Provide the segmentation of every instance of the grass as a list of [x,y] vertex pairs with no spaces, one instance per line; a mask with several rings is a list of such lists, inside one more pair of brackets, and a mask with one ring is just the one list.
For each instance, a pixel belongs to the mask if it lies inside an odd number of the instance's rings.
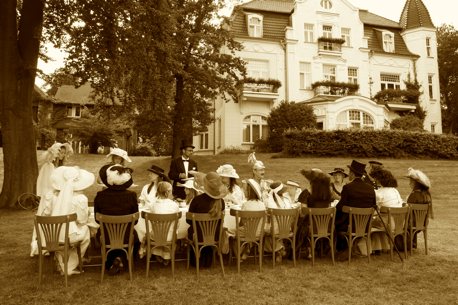
[[[131,283],[127,274],[107,278],[100,284],[100,267],[88,267],[82,275],[70,276],[68,289],[64,288],[63,277],[51,271],[52,262],[47,260],[43,285],[37,286],[38,268],[37,259],[28,257],[33,217],[32,212],[20,210],[0,210],[0,254],[2,259],[0,285],[1,304],[191,304],[356,304],[458,304],[458,255],[458,242],[456,236],[458,229],[458,207],[456,203],[458,179],[458,162],[433,160],[381,160],[398,178],[400,194],[405,198],[409,193],[408,180],[402,177],[409,166],[423,170],[431,178],[435,219],[430,222],[429,233],[429,256],[424,255],[423,239],[420,235],[418,249],[402,265],[398,258],[391,262],[389,255],[373,256],[370,265],[365,258],[357,258],[349,265],[345,262],[337,262],[334,267],[328,258],[319,258],[313,268],[310,261],[301,259],[295,268],[291,261],[286,261],[272,269],[270,259],[266,258],[263,272],[259,273],[251,261],[242,264],[241,276],[237,274],[235,264],[226,267],[226,278],[222,277],[218,266],[202,271],[200,280],[196,279],[195,270],[186,270],[184,262],[177,262],[175,280],[172,279],[170,267],[160,267],[153,263],[149,279],[145,277],[145,260],[135,265],[134,278]],[[327,171],[337,166],[344,167],[352,161],[346,158],[299,158],[295,159],[273,158],[268,154],[259,154],[258,158],[267,165],[267,178],[283,180],[290,179],[299,181],[304,188],[306,180],[297,172],[302,168],[320,168]],[[249,177],[250,169],[246,162],[247,155],[232,155],[196,156],[200,171],[214,170],[223,163],[232,163],[242,178]],[[170,158],[133,157],[134,181],[138,185],[134,190],[138,192],[147,181],[147,169],[153,162],[167,170]],[[102,155],[76,155],[71,158],[70,163],[94,172],[106,161]],[[86,191],[91,202],[100,187],[94,186]]]

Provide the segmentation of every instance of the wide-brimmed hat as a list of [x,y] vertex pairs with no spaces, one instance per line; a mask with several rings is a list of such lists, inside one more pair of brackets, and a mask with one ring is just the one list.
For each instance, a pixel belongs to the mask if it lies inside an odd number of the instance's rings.
[[185,140],[183,140],[181,144],[180,149],[184,149],[188,147],[190,147],[194,149],[196,147],[192,144],[193,143]]
[[330,174],[328,175],[332,175],[331,176],[335,174],[341,174],[345,177],[348,177],[348,174],[346,174],[344,169],[342,168],[334,168],[334,170],[328,173]]
[[53,171],[51,178],[53,188],[60,191],[67,185],[71,182],[71,184],[73,191],[80,191],[85,189],[89,187],[94,183],[95,179],[94,174],[75,166],[60,166]]
[[292,186],[298,188],[300,188],[300,186],[298,182],[291,180],[287,180],[286,185],[288,186]]
[[164,179],[168,178],[167,177],[165,174],[165,170],[155,165],[150,165],[152,166],[148,169],[147,170],[156,174]]
[[107,156],[107,158],[114,155],[118,156],[122,158],[128,162],[131,162],[131,160],[128,156],[128,154],[125,150],[118,148],[112,148]]
[[256,180],[250,178],[250,179],[247,180],[247,185],[251,187],[257,196],[259,200],[262,200],[262,193],[261,188],[259,184]]
[[218,199],[225,197],[227,195],[228,191],[227,187],[223,184],[220,176],[215,172],[210,172],[206,174],[198,172],[191,172],[194,176],[194,188],[205,193],[211,197],[211,198]]
[[275,181],[270,184],[270,189],[271,187],[272,191],[278,194],[281,194],[287,191],[287,187],[280,181]]
[[379,166],[383,166],[383,163],[379,162],[381,161],[372,160],[368,162],[370,164]]
[[133,184],[132,175],[133,170],[131,168],[125,167],[121,165],[113,165],[109,164],[104,166],[100,169],[99,174],[101,181],[109,188],[119,190],[123,190],[129,188]]
[[425,187],[430,188],[431,186],[430,180],[429,179],[422,171],[413,169],[414,168],[408,168],[408,172],[406,177],[410,178],[425,186]]
[[239,177],[239,176],[233,166],[229,164],[225,164],[223,165],[218,167],[218,168],[216,171],[220,176],[225,177],[233,178],[238,179]]
[[353,172],[357,174],[361,174],[362,175],[366,173],[366,168],[365,170],[366,165],[355,160],[352,160],[352,163],[349,165],[346,166]]
[[184,183],[179,183],[179,181],[176,185],[180,187],[188,188],[189,189],[193,189],[197,191],[200,191],[194,187],[194,178],[188,178],[186,179],[182,179],[186,182]]
[[302,169],[300,172],[307,180],[312,181],[320,174],[323,173],[321,169],[313,168],[311,169],[306,169],[308,170]]

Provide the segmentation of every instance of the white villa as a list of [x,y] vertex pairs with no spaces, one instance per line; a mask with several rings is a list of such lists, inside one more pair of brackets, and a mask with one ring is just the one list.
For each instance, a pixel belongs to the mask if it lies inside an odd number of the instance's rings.
[[[237,54],[247,62],[247,75],[252,80],[245,82],[243,92],[238,101],[228,102],[221,100],[215,101],[215,121],[206,132],[194,137],[197,153],[217,153],[227,148],[250,149],[256,139],[268,137],[267,117],[272,108],[284,100],[312,105],[318,121],[318,128],[329,130],[351,128],[389,128],[390,122],[402,112],[414,111],[415,105],[399,100],[377,103],[372,98],[382,89],[405,89],[404,81],[417,79],[421,86],[420,104],[427,114],[424,123],[424,129],[433,133],[442,133],[438,68],[436,44],[436,29],[423,2],[419,0],[406,0],[399,22],[393,21],[358,8],[345,0],[253,0],[237,7],[232,14],[231,30],[236,38],[245,48]],[[268,84],[263,84],[260,80],[279,80],[282,84],[278,89]],[[358,90],[351,90],[351,84],[359,84]]]

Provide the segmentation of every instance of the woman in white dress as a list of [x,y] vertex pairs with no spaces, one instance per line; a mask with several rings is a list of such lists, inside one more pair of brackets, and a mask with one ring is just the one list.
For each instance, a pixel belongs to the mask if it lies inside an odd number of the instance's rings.
[[139,197],[139,202],[141,207],[143,206],[149,209],[149,207],[157,200],[157,195],[158,183],[162,181],[169,181],[167,177],[164,173],[164,169],[161,168],[155,165],[150,165],[152,166],[148,169],[149,173],[150,183],[146,184],[142,189],[141,193]]
[[[81,254],[83,257],[90,243],[90,231],[87,225],[88,219],[88,198],[81,192],[93,184],[95,180],[95,176],[90,172],[74,167],[62,166],[53,171],[51,178],[54,191],[48,193],[44,198],[44,208],[41,215],[46,216],[59,216],[77,213],[77,218],[76,222],[71,222],[69,228],[69,236],[70,242],[74,242],[81,241]],[[76,248],[69,249],[69,258],[67,267],[69,275],[80,273],[76,270],[79,262]],[[63,254],[56,251],[56,258],[62,271],[64,267],[63,258]],[[63,242],[64,234],[62,231],[60,238]]]
[[222,180],[223,184],[225,184],[229,190],[228,194],[224,198],[225,204],[232,204],[236,205],[241,206],[245,200],[245,196],[243,191],[237,183],[237,180],[239,177],[232,165],[228,164],[223,164],[225,165],[220,166],[216,171],[220,176]]

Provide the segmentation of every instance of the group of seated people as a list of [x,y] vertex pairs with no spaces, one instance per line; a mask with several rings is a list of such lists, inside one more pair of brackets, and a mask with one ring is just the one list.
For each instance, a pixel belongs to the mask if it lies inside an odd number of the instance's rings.
[[[163,169],[154,164],[148,169],[150,182],[143,187],[139,198],[134,191],[128,190],[133,183],[131,169],[123,164],[131,161],[126,151],[115,147],[109,154],[111,162],[103,166],[99,171],[98,181],[104,185],[104,189],[98,192],[94,199],[94,219],[98,213],[110,215],[125,215],[135,213],[140,210],[160,214],[178,213],[180,205],[193,213],[208,213],[213,216],[222,214],[227,206],[237,206],[243,210],[289,209],[304,206],[315,208],[335,206],[337,211],[335,222],[336,231],[346,231],[348,226],[348,214],[342,212],[342,206],[359,207],[400,207],[405,203],[396,188],[398,183],[392,173],[379,162],[375,161],[369,162],[369,170],[366,172],[366,165],[354,160],[348,167],[348,175],[342,167],[328,173],[315,169],[301,170],[301,174],[309,181],[309,188],[302,190],[297,182],[290,180],[284,182],[265,179],[265,167],[262,161],[257,160],[253,152],[247,160],[252,168],[252,177],[242,181],[241,186],[237,182],[240,177],[232,165],[228,164],[221,165],[216,171],[205,174],[197,171],[197,164],[188,159],[189,166],[186,171],[186,176],[176,175],[172,182],[169,177],[173,177],[173,162],[168,176]],[[82,192],[94,183],[95,175],[77,167],[61,166],[53,169],[48,178],[53,189],[41,197],[38,214],[54,216],[77,213],[77,222],[70,225],[70,241],[82,241],[82,256],[87,251],[91,235],[87,226],[88,218],[88,199]],[[428,177],[421,171],[409,168],[407,173],[412,191],[405,202],[427,204],[431,206],[430,183]],[[111,251],[108,256],[106,266],[108,273],[114,275],[122,270],[126,260],[123,251]],[[297,247],[291,251],[300,251],[301,247],[307,248],[306,236],[308,228],[307,218],[302,215],[298,222]],[[269,252],[279,252],[275,259],[280,260],[288,254],[283,244],[279,242],[274,250],[269,239],[265,239],[265,250]],[[77,274],[78,259],[75,251],[71,249],[68,267],[68,274]],[[170,258],[170,253],[164,249],[156,249],[153,253],[158,260],[167,264]],[[211,265],[212,254],[203,252],[201,266]],[[342,252],[346,251],[346,241],[338,240],[336,249]],[[182,146],[183,156],[192,154],[188,146]],[[243,260],[251,251],[247,246],[241,254]],[[188,230],[188,238],[192,240],[193,230],[191,225]],[[137,237],[135,244],[135,251],[140,250],[140,242]],[[58,255],[59,267],[63,269],[62,255]],[[34,232],[32,247],[36,242],[36,233]]]

